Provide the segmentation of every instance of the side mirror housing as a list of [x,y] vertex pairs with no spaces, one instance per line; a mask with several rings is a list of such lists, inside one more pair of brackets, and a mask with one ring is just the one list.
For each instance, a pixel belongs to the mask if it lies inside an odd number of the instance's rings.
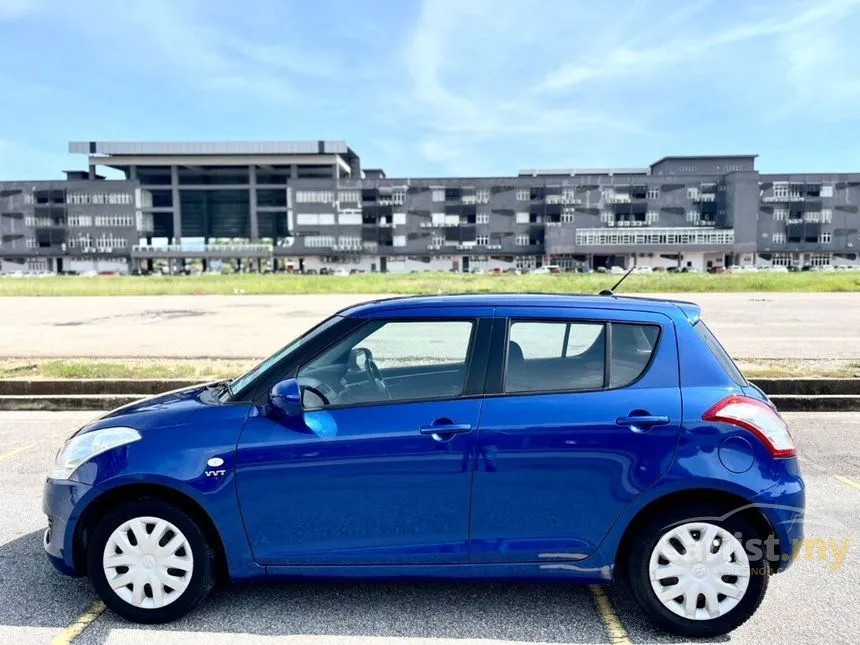
[[275,384],[269,392],[267,411],[267,416],[271,416],[275,418],[284,419],[297,418],[302,416],[302,398],[300,385],[296,379],[288,379]]

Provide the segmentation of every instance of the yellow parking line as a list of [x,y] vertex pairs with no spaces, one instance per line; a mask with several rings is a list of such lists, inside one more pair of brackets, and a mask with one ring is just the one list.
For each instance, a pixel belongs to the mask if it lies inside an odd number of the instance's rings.
[[52,640],[51,645],[68,645],[84,631],[106,608],[104,604],[100,601],[96,601],[73,623],[66,628]]
[[860,483],[847,477],[839,475],[834,475],[835,478],[842,483],[860,490]]
[[597,585],[591,585],[590,588],[597,611],[602,621],[610,643],[613,645],[633,645],[622,624],[610,601],[602,587]]
[[37,444],[33,443],[31,444],[25,445],[13,450],[4,453],[0,453],[0,461],[11,457],[21,453],[35,446]]

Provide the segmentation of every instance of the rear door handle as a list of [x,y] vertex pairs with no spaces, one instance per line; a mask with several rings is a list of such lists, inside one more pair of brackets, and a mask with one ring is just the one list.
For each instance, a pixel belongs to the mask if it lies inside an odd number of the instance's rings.
[[664,415],[632,415],[619,417],[616,420],[616,425],[629,427],[633,432],[643,432],[655,426],[665,425],[669,423],[669,417]]
[[467,433],[471,431],[472,427],[468,424],[440,424],[436,425],[428,425],[419,427],[419,432],[424,435],[451,435]]

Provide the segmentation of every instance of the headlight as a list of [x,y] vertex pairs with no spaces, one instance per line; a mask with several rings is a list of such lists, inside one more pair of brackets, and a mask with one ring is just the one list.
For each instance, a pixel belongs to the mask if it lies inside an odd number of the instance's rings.
[[118,447],[132,443],[141,439],[141,435],[137,430],[127,427],[114,427],[94,431],[73,437],[66,442],[57,455],[53,469],[49,476],[52,479],[68,479],[78,467],[98,455]]

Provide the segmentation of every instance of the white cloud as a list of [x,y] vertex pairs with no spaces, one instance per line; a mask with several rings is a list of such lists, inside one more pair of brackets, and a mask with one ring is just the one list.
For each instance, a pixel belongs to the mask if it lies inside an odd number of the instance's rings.
[[35,13],[43,8],[41,0],[0,0],[0,20],[18,18]]
[[[620,43],[603,52],[595,52],[571,63],[566,64],[546,75],[540,87],[546,91],[565,90],[596,79],[614,79],[645,74],[665,74],[670,66],[683,63],[694,64],[712,50],[770,36],[788,35],[796,47],[803,48],[815,36],[808,32],[823,22],[831,23],[847,16],[860,5],[860,0],[830,0],[830,1],[794,5],[776,4],[770,7],[769,17],[752,21],[743,11],[734,17],[740,22],[721,29],[714,29],[706,22],[697,30],[695,25],[679,25],[679,18],[688,17],[694,12],[690,10],[674,16],[671,22],[677,31],[686,32],[685,36],[662,39],[659,32],[654,35],[659,44],[632,49]],[[700,2],[694,8],[701,11],[709,2]]]
[[540,50],[540,34],[549,14],[540,19],[541,24],[529,26],[529,17],[535,17],[546,4],[529,0],[503,5],[493,2],[460,2],[445,0],[426,0],[422,5],[418,20],[409,35],[404,54],[409,83],[405,97],[399,97],[398,105],[408,113],[424,134],[418,147],[426,160],[444,165],[448,172],[468,166],[472,172],[495,165],[497,161],[480,152],[490,144],[512,138],[542,138],[605,131],[645,134],[646,130],[634,119],[617,111],[561,102],[548,101],[537,95],[528,79],[518,82],[506,67],[516,67],[521,46]]

